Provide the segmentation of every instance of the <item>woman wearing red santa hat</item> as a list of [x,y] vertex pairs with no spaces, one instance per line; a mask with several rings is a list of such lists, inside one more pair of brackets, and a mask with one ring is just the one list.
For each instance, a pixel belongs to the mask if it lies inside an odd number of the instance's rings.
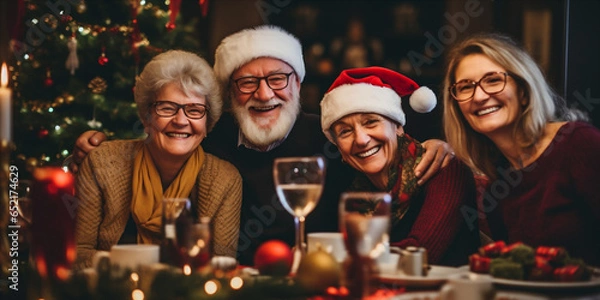
[[412,94],[409,101],[412,108],[419,112],[429,112],[436,106],[436,98],[432,91],[425,87],[420,87],[412,80],[394,71],[379,66],[344,70],[334,82],[321,101],[321,121],[322,129],[328,139],[339,147],[343,160],[359,172],[352,186],[353,190],[390,192],[393,198],[390,238],[391,245],[403,248],[410,246],[426,247],[430,264],[455,265],[467,264],[468,255],[474,253],[479,245],[479,233],[477,222],[467,223],[468,218],[462,214],[466,207],[475,208],[475,185],[473,175],[469,168],[456,159],[422,186],[418,185],[413,170],[415,165],[420,161],[423,151],[421,144],[404,132],[405,116],[401,106],[401,98]]

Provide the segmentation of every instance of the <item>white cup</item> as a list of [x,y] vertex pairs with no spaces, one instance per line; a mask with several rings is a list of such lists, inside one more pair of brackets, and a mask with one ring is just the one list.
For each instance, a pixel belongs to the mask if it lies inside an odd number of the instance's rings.
[[132,270],[136,269],[141,265],[151,265],[159,262],[159,245],[141,244],[121,244],[112,246],[110,252],[104,251],[98,251],[94,257],[93,264],[95,268],[101,257],[108,257],[112,265],[116,264],[123,268],[128,268]]
[[321,249],[329,253],[339,262],[343,262],[346,258],[347,254],[343,238],[342,233],[336,232],[319,232],[315,233],[308,233],[307,236],[308,249],[308,253],[318,250],[320,246]]
[[490,300],[495,298],[495,291],[492,279],[487,275],[481,275],[469,273],[462,273],[460,274],[453,274],[448,277],[448,282],[440,289],[440,299],[445,300],[460,300],[464,299],[477,300]]

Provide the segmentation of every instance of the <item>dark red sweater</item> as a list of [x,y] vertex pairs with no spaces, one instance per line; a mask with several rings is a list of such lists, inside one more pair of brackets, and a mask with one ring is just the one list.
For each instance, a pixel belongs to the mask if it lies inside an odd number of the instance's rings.
[[476,251],[479,244],[479,234],[477,218],[468,214],[476,210],[474,177],[471,171],[456,158],[446,167],[441,170],[423,186],[421,192],[411,198],[411,205],[404,218],[392,228],[390,239],[392,245],[404,248],[408,246],[416,246],[425,247],[428,252],[428,260],[430,264],[458,266],[468,264],[468,256]]
[[583,258],[589,264],[600,266],[600,130],[586,123],[574,122],[561,127],[553,141],[540,157],[532,164],[524,169],[515,171],[510,168],[506,161],[499,165],[499,179],[489,184],[483,201],[494,240],[504,240],[509,243],[521,241],[534,247],[542,245],[565,247],[573,257]]

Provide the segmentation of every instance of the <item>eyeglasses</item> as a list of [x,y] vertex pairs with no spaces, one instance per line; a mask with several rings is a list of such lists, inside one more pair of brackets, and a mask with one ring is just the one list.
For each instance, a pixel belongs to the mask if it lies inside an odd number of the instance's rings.
[[461,102],[470,100],[474,97],[477,86],[481,87],[482,90],[489,95],[493,95],[502,92],[506,85],[508,73],[502,72],[491,72],[484,75],[478,82],[466,79],[455,83],[449,88],[449,92],[456,101]]
[[199,103],[179,104],[169,101],[157,101],[152,104],[155,108],[157,115],[161,117],[172,117],[178,113],[179,109],[183,109],[186,116],[190,119],[201,119],[205,116],[207,111],[209,110],[207,106]]
[[253,93],[258,90],[261,81],[264,79],[268,87],[273,90],[281,90],[287,88],[289,81],[289,77],[294,73],[293,71],[289,73],[276,73],[263,77],[255,77],[251,76],[239,78],[234,80],[235,83],[239,91],[244,94],[249,94]]

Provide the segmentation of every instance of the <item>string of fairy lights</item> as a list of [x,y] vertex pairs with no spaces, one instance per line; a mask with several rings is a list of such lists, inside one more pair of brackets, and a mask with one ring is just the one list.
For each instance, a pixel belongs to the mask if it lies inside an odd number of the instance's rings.
[[[116,24],[108,17],[99,24],[90,24],[75,19],[70,15],[63,12],[57,16],[47,13],[38,18],[33,18],[28,21],[33,26],[39,26],[50,30],[54,39],[66,48],[71,47],[68,52],[73,52],[74,57],[64,57],[67,69],[71,68],[71,74],[75,73],[79,65],[77,50],[77,39],[98,39],[109,35],[128,41],[134,61],[136,76],[140,65],[139,51],[142,47],[146,53],[159,53],[165,50],[151,45],[150,41],[143,32],[139,29],[137,17],[143,13],[147,16],[153,16],[158,24],[163,24],[168,32],[175,28],[175,20],[179,11],[180,0],[167,0],[163,2],[167,10],[148,1],[130,1],[131,15],[129,22]],[[26,52],[9,67],[12,88],[15,93],[18,114],[52,114],[59,108],[65,105],[70,105],[89,94],[92,102],[103,102],[103,93],[109,88],[106,80],[98,75],[89,81],[86,89],[73,90],[68,88],[60,91],[51,99],[24,99],[21,94],[20,78],[23,64],[29,64],[34,68],[45,68],[45,77],[42,83],[44,87],[51,87],[54,83],[51,67],[45,67],[36,57],[37,48],[33,48]],[[67,116],[54,120],[56,124],[48,124],[40,128],[32,128],[40,138],[60,138],[67,128],[76,123],[86,123],[91,129],[102,130],[102,123],[95,118],[95,106],[92,120],[82,120],[72,116]],[[25,166],[30,170],[39,165],[53,161],[61,161],[70,154],[70,145],[58,150],[54,153],[44,153],[36,157],[29,157],[17,149],[16,159],[24,162]],[[131,101],[114,108],[114,112],[121,111],[129,112],[135,115],[135,104]],[[96,62],[101,66],[108,63],[111,58],[106,55],[103,46],[102,51]],[[80,1],[73,9],[80,14],[86,13],[87,6],[84,0]],[[206,0],[200,0],[199,5],[208,5]],[[19,47],[11,40],[11,48]],[[37,9],[29,4],[27,9],[33,10]],[[133,77],[126,80],[133,81]],[[111,132],[105,132],[110,136]]]

